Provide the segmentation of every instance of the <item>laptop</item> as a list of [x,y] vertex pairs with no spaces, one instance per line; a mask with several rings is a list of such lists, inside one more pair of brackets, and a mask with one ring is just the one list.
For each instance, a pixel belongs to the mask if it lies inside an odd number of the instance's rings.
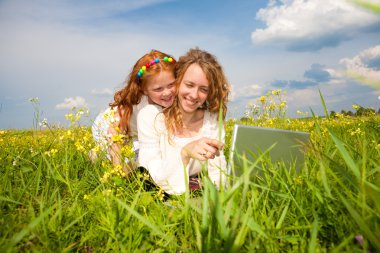
[[270,164],[276,166],[284,166],[289,169],[293,168],[298,172],[304,165],[304,157],[307,145],[309,143],[310,133],[305,132],[268,128],[251,126],[236,124],[233,131],[232,140],[230,151],[228,171],[230,175],[241,176],[244,172],[244,168],[256,167],[252,169],[252,173],[261,174],[262,169],[261,168]]

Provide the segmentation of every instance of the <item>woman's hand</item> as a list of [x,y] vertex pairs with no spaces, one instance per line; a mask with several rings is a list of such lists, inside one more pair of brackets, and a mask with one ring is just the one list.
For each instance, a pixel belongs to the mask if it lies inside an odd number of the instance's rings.
[[204,137],[200,139],[192,142],[191,142],[182,148],[181,153],[183,163],[186,167],[191,157],[198,160],[203,161],[210,159],[214,159],[215,157],[220,155],[220,150],[222,150],[225,144],[215,139],[212,139]]

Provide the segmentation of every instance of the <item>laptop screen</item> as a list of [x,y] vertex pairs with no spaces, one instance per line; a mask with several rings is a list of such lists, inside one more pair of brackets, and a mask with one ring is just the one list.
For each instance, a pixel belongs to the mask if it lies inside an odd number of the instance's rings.
[[287,130],[268,128],[243,125],[235,124],[233,133],[230,154],[229,169],[229,173],[238,176],[242,174],[243,172],[244,163],[250,165],[258,161],[257,167],[263,166],[266,162],[270,162],[273,164],[284,163],[286,167],[294,166],[297,171],[304,165],[304,159],[305,147],[309,140],[310,134],[306,132],[293,131]]

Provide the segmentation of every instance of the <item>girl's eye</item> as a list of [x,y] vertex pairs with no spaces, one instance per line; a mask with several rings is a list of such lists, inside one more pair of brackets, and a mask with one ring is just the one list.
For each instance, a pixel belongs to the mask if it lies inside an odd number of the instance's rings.
[[209,90],[206,88],[201,88],[201,91],[204,93],[208,93]]
[[159,92],[163,90],[163,88],[162,88],[157,88],[152,91]]

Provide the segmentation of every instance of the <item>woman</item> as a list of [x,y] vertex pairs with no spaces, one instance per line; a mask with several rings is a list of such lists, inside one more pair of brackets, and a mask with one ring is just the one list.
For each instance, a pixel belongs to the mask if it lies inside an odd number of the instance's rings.
[[226,162],[223,152],[224,128],[218,124],[219,111],[222,110],[222,116],[224,120],[227,109],[227,99],[229,91],[229,87],[222,68],[214,56],[207,52],[197,48],[188,50],[186,55],[179,58],[175,68],[176,84],[176,96],[172,105],[160,113],[161,108],[151,105],[142,109],[137,117],[138,136],[140,145],[139,162],[141,166],[147,169],[154,182],[168,194],[183,194],[189,185],[201,172],[203,167],[207,167],[209,177],[218,187],[224,184],[225,180]]

